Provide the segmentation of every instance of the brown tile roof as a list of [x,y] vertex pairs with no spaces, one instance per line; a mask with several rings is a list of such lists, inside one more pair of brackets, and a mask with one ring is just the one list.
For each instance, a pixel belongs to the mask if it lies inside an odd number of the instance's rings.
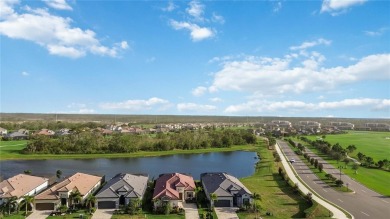
[[81,173],[76,173],[70,177],[60,182],[48,189],[44,191],[35,197],[36,200],[42,200],[40,199],[50,200],[59,199],[58,192],[65,192],[77,190],[81,193],[82,197],[83,196],[89,192],[98,182],[102,180],[102,177],[87,174]]
[[0,185],[0,197],[15,197],[19,198],[25,195],[29,192],[46,182],[48,182],[48,179],[46,178],[34,176],[23,174],[19,174],[17,175],[12,177],[8,179],[1,182]]
[[170,173],[168,174],[164,174],[159,177],[156,181],[155,189],[153,195],[153,199],[156,199],[165,196],[170,197],[168,198],[176,200],[180,199],[179,197],[179,193],[180,192],[176,191],[176,187],[184,187],[185,192],[186,191],[193,191],[195,188],[195,183],[192,176],[184,175],[186,174],[174,173]]

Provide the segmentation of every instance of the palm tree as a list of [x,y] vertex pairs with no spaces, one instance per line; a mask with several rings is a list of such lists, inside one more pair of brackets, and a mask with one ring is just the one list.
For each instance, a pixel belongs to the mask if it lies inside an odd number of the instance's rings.
[[56,172],[56,176],[59,180],[60,179],[62,175],[62,171],[61,170],[57,170]]
[[75,204],[81,202],[82,198],[82,196],[80,192],[76,189],[76,190],[71,192],[69,198],[73,206],[73,209],[75,209]]
[[11,211],[15,209],[17,209],[18,204],[17,199],[15,196],[10,198],[9,198],[5,204],[5,209],[8,210],[8,214],[11,214]]
[[202,190],[203,192],[203,188],[199,186],[197,187],[196,187],[194,191],[195,192],[195,196],[197,203],[198,201],[198,195]]
[[[33,196],[24,196],[23,198],[23,202],[25,206],[25,215],[27,216],[28,209],[28,205],[32,206],[30,205],[33,204],[35,200]],[[22,204],[21,206],[23,206]]]
[[210,196],[210,198],[212,202],[212,206],[214,206],[214,202],[218,200],[218,196],[214,193],[211,193]]
[[85,205],[89,208],[87,209],[91,210],[93,205],[94,207],[97,200],[96,197],[91,194],[89,195],[88,196],[85,201]]

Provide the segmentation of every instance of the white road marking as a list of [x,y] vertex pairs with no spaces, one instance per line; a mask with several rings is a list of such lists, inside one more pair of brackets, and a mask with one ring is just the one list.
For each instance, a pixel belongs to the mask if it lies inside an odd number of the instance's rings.
[[380,200],[386,203],[390,203],[385,200]]
[[366,193],[366,191],[364,190],[360,190],[362,191]]
[[308,178],[309,178],[309,176],[305,176]]
[[341,202],[344,202],[340,199],[337,199]]
[[366,213],[361,211],[361,213],[365,214],[366,216],[370,216]]
[[327,190],[323,189],[324,192],[327,192]]

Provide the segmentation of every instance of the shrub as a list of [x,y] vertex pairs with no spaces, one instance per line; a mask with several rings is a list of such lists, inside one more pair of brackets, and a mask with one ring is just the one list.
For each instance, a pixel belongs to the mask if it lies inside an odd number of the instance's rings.
[[338,187],[340,187],[344,184],[342,180],[336,180],[335,183]]

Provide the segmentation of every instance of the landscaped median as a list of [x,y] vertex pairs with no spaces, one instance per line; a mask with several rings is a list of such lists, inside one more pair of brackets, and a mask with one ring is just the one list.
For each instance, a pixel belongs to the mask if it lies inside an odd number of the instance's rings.
[[277,143],[275,148],[281,158],[283,166],[284,166],[286,171],[288,175],[291,180],[297,182],[299,181],[302,184],[298,186],[299,190],[304,194],[312,193],[312,199],[319,204],[323,206],[333,213],[333,218],[353,218],[353,216],[349,213],[347,211],[323,198],[310,188],[307,184],[303,182],[298,175],[295,170],[287,160],[288,160],[286,156],[281,150],[278,144],[279,143]]

